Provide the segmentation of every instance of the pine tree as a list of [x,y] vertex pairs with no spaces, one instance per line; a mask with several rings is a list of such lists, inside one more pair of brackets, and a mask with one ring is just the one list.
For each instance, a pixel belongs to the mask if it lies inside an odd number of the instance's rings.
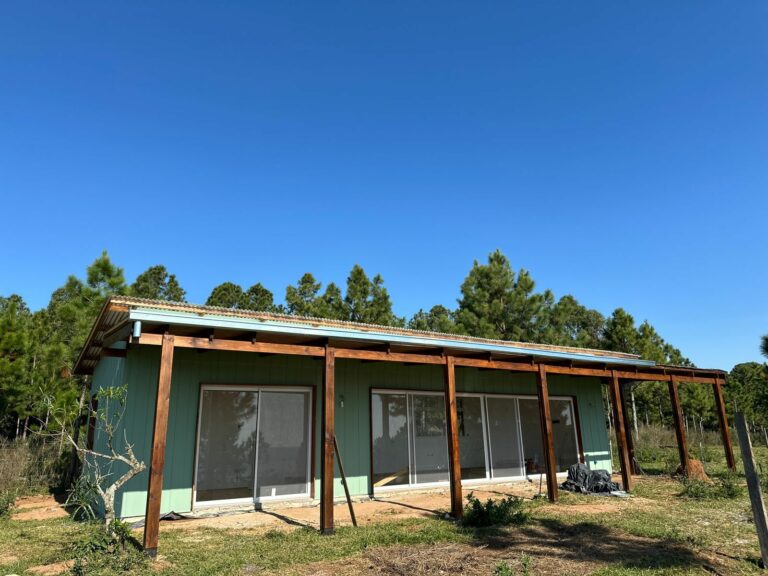
[[206,305],[235,309],[241,308],[245,297],[243,290],[239,285],[231,282],[225,282],[213,288],[211,293],[206,301]]
[[299,316],[317,316],[318,312],[317,301],[319,292],[321,287],[321,283],[317,281],[311,273],[305,273],[299,280],[296,286],[287,286],[285,300],[288,313]]
[[420,310],[409,320],[408,325],[409,328],[417,330],[447,333],[457,333],[458,329],[455,321],[453,312],[444,306],[440,305],[435,305],[427,312]]
[[244,309],[267,312],[276,312],[280,310],[274,303],[274,298],[272,293],[260,283],[256,283],[249,288],[244,294],[241,306]]
[[29,310],[21,297],[16,294],[9,297],[0,297],[0,425],[10,431],[18,428],[19,418],[27,416],[26,405],[26,400],[29,395],[28,376],[29,327],[31,316]]
[[130,290],[131,295],[143,298],[176,302],[186,302],[186,294],[184,290],[178,282],[175,274],[169,274],[165,266],[161,265],[157,265],[149,268],[137,277],[135,282],[131,285]]

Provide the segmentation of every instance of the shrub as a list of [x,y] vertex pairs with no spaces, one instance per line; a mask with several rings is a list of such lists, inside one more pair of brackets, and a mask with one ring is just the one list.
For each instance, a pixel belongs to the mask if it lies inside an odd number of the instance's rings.
[[9,516],[11,511],[14,507],[17,494],[14,490],[6,490],[1,492],[0,493],[0,518],[5,518]]
[[63,454],[59,454],[59,441],[34,436],[27,439],[21,439],[10,441],[0,438],[0,492],[10,490],[16,490],[20,492],[34,492],[45,491],[51,488],[60,488],[68,465],[69,452],[65,450]]
[[680,496],[693,499],[735,499],[741,497],[744,492],[744,488],[740,483],[737,475],[732,473],[728,473],[717,479],[716,483],[711,483],[699,480],[684,478],[681,481],[683,488]]
[[75,519],[80,520],[96,520],[98,516],[97,511],[98,502],[99,498],[95,482],[91,476],[87,474],[83,474],[77,479],[68,493],[66,504]]
[[87,574],[107,572],[129,572],[146,564],[146,556],[134,546],[126,547],[126,542],[132,542],[129,525],[118,520],[114,520],[112,526],[113,536],[106,532],[101,524],[96,522],[89,523],[90,527],[77,543],[72,544],[75,555],[75,563],[70,572],[77,576]]
[[496,564],[494,572],[494,576],[514,576],[514,572],[507,562],[502,560]]
[[495,501],[490,498],[484,503],[475,497],[473,493],[467,495],[467,503],[464,509],[463,520],[463,525],[474,527],[483,527],[509,525],[521,525],[527,523],[530,519],[530,513],[525,509],[524,501],[520,498],[511,496]]

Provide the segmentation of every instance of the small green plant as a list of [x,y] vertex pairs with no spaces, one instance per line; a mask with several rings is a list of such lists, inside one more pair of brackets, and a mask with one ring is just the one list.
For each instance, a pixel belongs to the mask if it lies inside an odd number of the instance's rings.
[[743,486],[739,483],[737,474],[729,472],[719,478],[718,494],[721,498],[730,499],[736,499],[742,496],[744,492]]
[[523,576],[530,576],[532,573],[532,559],[527,553],[523,553],[520,560],[522,566],[523,572]]
[[681,481],[683,489],[680,495],[682,497],[692,499],[710,499],[715,497],[715,493],[714,486],[705,481],[687,478],[683,478]]
[[507,562],[502,560],[497,563],[494,570],[494,576],[514,576],[514,572]]
[[130,538],[130,528],[128,524],[117,519],[112,521],[110,528],[111,534],[104,530],[99,522],[90,522],[85,525],[90,527],[73,546],[75,562],[72,568],[72,574],[78,576],[86,574],[99,573],[101,568],[109,572],[125,572],[142,565],[146,560],[145,556],[134,546],[125,547]]
[[10,516],[11,511],[15,505],[15,501],[17,495],[15,490],[7,490],[0,493],[0,518],[5,518]]
[[530,514],[525,508],[524,501],[512,495],[496,501],[489,499],[483,503],[475,497],[473,493],[469,493],[467,497],[467,503],[464,509],[463,522],[464,526],[481,527],[512,525],[521,525],[527,523],[530,519]]
[[93,478],[90,475],[84,474],[78,477],[78,478],[69,491],[65,506],[69,508],[74,518],[78,520],[85,520],[89,521],[96,520],[98,516],[96,510],[97,503],[99,498],[98,491]]

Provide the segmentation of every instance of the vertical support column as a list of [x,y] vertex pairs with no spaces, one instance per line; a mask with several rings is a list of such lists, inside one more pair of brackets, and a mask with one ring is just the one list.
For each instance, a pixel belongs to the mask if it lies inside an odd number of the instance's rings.
[[722,386],[719,379],[716,377],[713,387],[722,440],[724,448],[727,464],[730,469],[735,471],[736,468],[731,439],[730,432],[727,419],[725,403],[722,390]]
[[629,418],[629,411],[627,407],[626,389],[628,384],[631,385],[631,383],[620,383],[621,405],[624,416],[625,435],[627,448],[629,455],[632,474],[638,474],[640,473],[635,455],[634,440],[632,434],[633,426]]
[[689,468],[689,458],[686,435],[684,426],[682,410],[680,403],[677,381],[675,376],[671,374],[669,382],[669,389],[675,427],[681,467],[683,474],[687,475]]
[[449,355],[445,359],[445,401],[448,429],[448,446],[450,478],[451,512],[453,517],[458,520],[462,517],[463,509],[461,479],[461,470],[458,431],[458,423],[456,397],[455,358]]
[[548,495],[550,502],[556,502],[558,498],[558,490],[556,474],[556,466],[553,442],[553,438],[551,412],[548,389],[546,367],[539,363],[537,377],[537,390],[541,429],[542,435],[542,443],[545,459]]
[[620,389],[621,384],[615,370],[613,370],[609,383],[611,401],[613,412],[619,457],[621,469],[623,489],[628,492],[631,490],[632,478],[632,474],[630,458],[627,443],[627,432],[625,424],[623,400],[623,396]]
[[324,534],[334,534],[334,447],[335,425],[335,350],[327,345],[325,351],[322,383],[323,393],[322,416],[322,437],[321,474],[320,531]]
[[152,557],[156,556],[157,551],[165,455],[172,373],[172,369],[174,350],[174,336],[166,333],[162,339],[161,356],[156,397],[152,442],[151,461],[149,475],[143,545],[145,553]]

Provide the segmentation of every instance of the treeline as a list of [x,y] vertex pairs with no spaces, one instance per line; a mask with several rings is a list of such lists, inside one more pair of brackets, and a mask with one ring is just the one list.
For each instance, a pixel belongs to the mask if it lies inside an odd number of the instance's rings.
[[[485,262],[475,262],[463,282],[455,309],[439,304],[420,310],[409,318],[396,315],[382,276],[369,276],[359,264],[352,267],[343,287],[333,282],[324,285],[308,272],[286,288],[281,302],[276,301],[274,293],[257,281],[247,289],[230,281],[215,286],[206,301],[206,305],[344,320],[497,339],[600,349],[634,353],[663,364],[693,365],[680,351],[662,338],[647,320],[638,325],[632,316],[620,307],[607,316],[583,305],[570,294],[557,298],[551,290],[537,291],[533,277],[525,270],[514,271],[507,257],[498,251],[491,253]],[[161,265],[151,267],[127,284],[123,270],[114,264],[105,252],[87,268],[84,279],[71,275],[61,287],[54,291],[46,308],[32,312],[19,294],[0,298],[0,433],[10,437],[23,436],[28,428],[44,428],[51,424],[42,398],[53,397],[60,406],[74,406],[82,388],[81,380],[71,375],[74,362],[105,299],[111,294],[184,302],[187,294],[176,277]],[[671,415],[665,386],[646,383],[633,389],[633,411],[639,423],[670,423]],[[685,385],[681,391],[682,406],[694,425],[712,427],[716,425],[711,388]],[[754,423],[767,413],[753,393],[741,392],[728,398],[730,407],[749,408]],[[759,371],[741,368],[731,379],[741,383],[744,373],[755,379]],[[740,390],[752,390],[755,382],[736,386]],[[764,368],[758,388],[767,389]]]

